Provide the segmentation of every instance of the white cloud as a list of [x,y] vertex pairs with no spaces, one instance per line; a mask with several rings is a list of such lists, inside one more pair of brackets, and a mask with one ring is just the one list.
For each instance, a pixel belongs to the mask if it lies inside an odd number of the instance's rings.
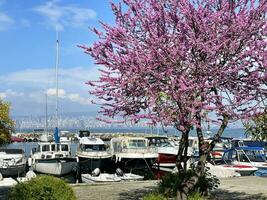
[[[68,100],[72,102],[85,105],[90,105],[91,103],[91,101],[88,97],[88,99],[81,96],[80,94],[76,93],[68,93],[63,89],[58,89],[58,97],[64,99]],[[56,88],[49,88],[46,92],[47,95],[50,96],[56,96]]]
[[53,0],[55,1],[50,1],[45,3],[45,4],[35,7],[34,10],[38,13],[46,18],[46,23],[55,28],[56,26],[59,30],[63,30],[65,26],[78,27],[87,26],[87,22],[92,19],[96,19],[96,13],[94,10],[90,9],[82,8],[75,6],[65,6],[59,5],[58,1]]
[[[20,71],[14,72],[8,74],[0,75],[0,83],[5,83],[11,85],[17,85],[31,87],[35,87],[41,89],[46,89],[55,86],[55,69],[44,68],[42,69],[28,69]],[[70,90],[74,89],[87,87],[84,83],[89,80],[96,80],[100,73],[97,69],[97,67],[90,68],[78,67],[73,68],[67,68],[69,69],[61,68],[59,70],[59,87],[64,86]]]
[[5,31],[9,29],[14,23],[14,20],[9,16],[3,12],[0,11],[0,31]]
[[5,99],[7,97],[6,93],[2,92],[0,92],[0,99]]
[[0,92],[0,97],[3,98],[16,97],[20,97],[24,96],[24,93],[23,92],[19,92],[9,89],[7,90],[3,91],[5,92]]
[[88,97],[88,99],[83,97],[78,94],[74,93],[70,94],[68,94],[67,97],[70,101],[85,105],[89,105],[92,104],[90,99]]
[[[56,88],[49,88],[46,92],[47,95],[50,96],[56,96]],[[66,91],[63,89],[58,89],[58,97],[63,98],[67,97],[66,96]]]
[[[43,68],[45,69],[29,69],[0,75],[0,97],[4,98],[10,102],[14,108],[14,113],[26,112],[25,107],[29,108],[27,112],[30,113],[41,112],[45,103],[45,93],[49,94],[48,101],[48,106],[52,107],[55,103],[55,69]],[[81,111],[86,109],[88,105],[91,106],[91,99],[96,98],[88,93],[89,86],[85,84],[88,80],[96,80],[100,73],[98,72],[97,67],[86,68],[84,67],[77,67],[73,68],[59,68],[59,91],[60,105],[64,107],[64,112],[75,109]],[[4,91],[3,88],[9,88]],[[50,110],[54,110],[51,107]]]

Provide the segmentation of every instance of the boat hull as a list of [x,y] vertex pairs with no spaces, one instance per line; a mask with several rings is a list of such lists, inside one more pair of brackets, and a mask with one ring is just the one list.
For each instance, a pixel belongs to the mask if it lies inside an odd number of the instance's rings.
[[1,167],[0,169],[0,173],[5,177],[15,176],[19,176],[25,173],[26,169],[26,163],[23,163],[25,164],[11,166],[5,167]]
[[52,175],[57,176],[62,176],[70,173],[76,170],[77,168],[77,163],[75,158],[62,158],[58,159],[36,159],[34,163],[33,162],[32,167],[35,172]]
[[115,168],[119,168],[123,170],[123,172],[127,173],[131,172],[135,173],[139,175],[144,175],[145,171],[147,170],[151,171],[152,166],[156,159],[156,157],[145,157],[141,158],[135,157],[130,158],[128,157],[120,157],[118,160],[118,157],[115,161]]
[[82,157],[78,156],[79,164],[79,166],[81,173],[91,173],[94,169],[99,168],[101,172],[109,172],[113,170],[113,165],[111,157],[112,156],[108,157],[103,157],[95,158],[97,157],[92,158],[88,157]]

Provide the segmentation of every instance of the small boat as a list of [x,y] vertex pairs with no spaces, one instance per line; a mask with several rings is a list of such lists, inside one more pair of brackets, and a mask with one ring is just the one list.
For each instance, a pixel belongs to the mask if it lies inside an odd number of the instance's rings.
[[83,174],[81,175],[82,181],[82,182],[87,183],[97,183],[114,182],[120,182],[122,179],[115,174],[102,173],[97,176],[94,176],[90,174]]
[[236,147],[225,151],[223,156],[222,159],[224,163],[224,167],[237,169],[236,170],[242,175],[251,175],[256,171],[259,169],[267,169],[267,164],[265,155],[264,150],[264,148],[260,147],[251,147],[243,146],[241,147]]
[[8,177],[10,178],[0,178],[0,191],[1,193],[1,189],[8,188],[13,186],[17,184],[17,181],[12,178]]
[[0,149],[0,172],[4,177],[11,176],[18,176],[24,173],[25,173],[26,167],[26,162],[27,162],[24,151],[20,149]]
[[215,176],[219,178],[236,177],[238,177],[242,175],[233,167],[228,167],[230,168],[220,165],[212,165],[211,163],[207,163],[206,166],[208,168],[208,172]]
[[38,148],[34,148],[32,149],[31,158],[29,158],[29,164],[35,172],[41,173],[58,176],[62,176],[68,174],[77,169],[77,158],[72,156],[71,156],[69,143],[42,142],[44,143],[38,143]]
[[17,182],[21,183],[19,182],[25,182],[31,180],[31,179],[36,177],[37,176],[34,172],[30,170],[30,171],[27,172],[25,177],[18,177],[16,178]]
[[[169,137],[163,136],[148,136],[146,137],[149,141],[149,144],[150,148],[154,148],[155,150],[158,154],[158,156],[154,164],[153,163],[153,168],[156,172],[157,175],[161,170],[163,175],[165,171],[166,172],[172,172],[172,171],[176,166],[176,162],[179,146],[176,145],[167,138]],[[192,147],[188,147],[187,156],[188,154],[188,159],[194,155]],[[189,160],[188,165],[192,164],[191,163],[191,160]]]
[[136,175],[138,174],[128,173],[123,173],[123,171],[122,170],[118,168],[117,170],[116,168],[116,173],[115,173],[117,177],[121,178],[122,181],[132,181],[143,180],[144,178],[144,176]]
[[10,139],[12,143],[13,142],[24,142],[24,140],[22,138],[12,135]]

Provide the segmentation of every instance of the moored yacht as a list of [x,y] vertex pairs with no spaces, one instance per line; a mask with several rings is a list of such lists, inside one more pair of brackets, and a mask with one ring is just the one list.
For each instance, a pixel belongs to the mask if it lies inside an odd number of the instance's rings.
[[108,149],[107,148],[104,142],[99,138],[92,137],[88,136],[90,137],[83,137],[79,138],[78,146],[77,150],[77,154],[79,162],[79,164],[81,172],[86,173],[91,173],[94,169],[99,168],[101,172],[108,171],[110,170],[111,164],[112,155]]
[[20,149],[0,149],[0,173],[4,176],[18,176],[24,173],[25,173],[26,167],[26,159],[24,151]]
[[42,143],[38,143],[38,147],[32,149],[31,156],[29,159],[29,164],[35,172],[41,173],[58,176],[62,176],[70,173],[75,170],[76,170],[77,166],[77,160],[75,157],[71,156],[70,149],[70,144],[66,143],[44,142]]
[[114,161],[117,167],[123,170],[123,172],[132,172],[136,171],[138,173],[144,173],[145,168],[146,169],[151,169],[151,167],[157,158],[158,157],[158,153],[154,149],[149,147],[149,140],[143,137],[133,137],[121,136],[123,137],[119,137],[113,138],[111,139],[110,144],[111,151],[114,156]]

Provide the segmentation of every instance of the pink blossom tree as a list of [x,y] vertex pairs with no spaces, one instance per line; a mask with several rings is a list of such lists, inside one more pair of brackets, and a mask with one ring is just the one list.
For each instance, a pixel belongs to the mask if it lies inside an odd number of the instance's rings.
[[[110,3],[116,19],[115,25],[102,24],[102,30],[92,29],[100,39],[91,47],[81,46],[95,60],[98,65],[105,66],[98,81],[91,81],[87,82],[94,88],[91,93],[97,96],[100,100],[103,115],[109,117],[120,116],[135,123],[142,119],[148,119],[153,124],[161,123],[167,126],[173,126],[182,133],[177,160],[177,166],[180,172],[186,170],[186,159],[188,143],[188,135],[191,129],[195,128],[198,136],[200,157],[196,170],[196,175],[183,184],[183,191],[178,191],[177,199],[185,199],[188,192],[196,183],[198,178],[203,172],[207,156],[227,126],[229,122],[240,119],[249,118],[264,109],[264,103],[266,99],[267,63],[266,45],[267,41],[266,11],[267,1],[241,0],[125,0],[117,5]],[[210,145],[205,144],[203,136],[203,121],[217,124],[219,129]],[[212,118],[208,113],[212,113],[217,116]]]

